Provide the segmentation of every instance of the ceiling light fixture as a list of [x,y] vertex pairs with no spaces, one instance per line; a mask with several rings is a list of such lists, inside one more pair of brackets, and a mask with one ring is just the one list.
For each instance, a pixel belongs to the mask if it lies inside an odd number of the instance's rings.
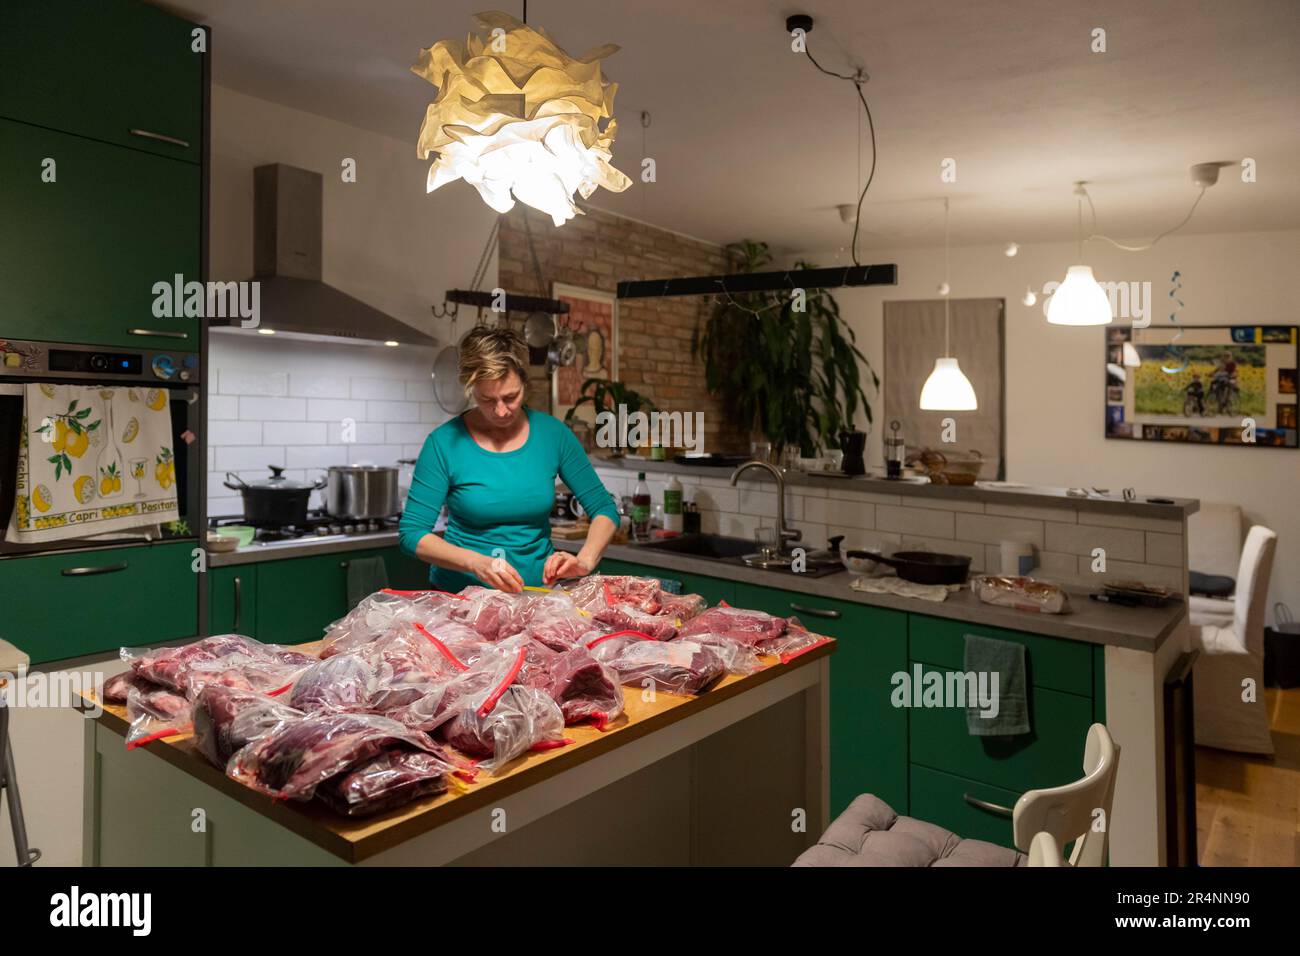
[[1037,301],[1037,296],[1032,287],[1027,285],[1026,292],[1022,298],[1022,303],[1026,306],[1032,307]]
[[1047,309],[1047,319],[1050,324],[1073,326],[1087,326],[1111,324],[1112,318],[1110,302],[1105,292],[1096,281],[1090,266],[1082,264],[1083,252],[1082,205],[1086,195],[1085,182],[1076,182],[1074,191],[1077,198],[1078,216],[1077,238],[1078,242],[1078,264],[1069,266],[1064,280],[1052,296]]
[[[944,327],[945,333],[944,356],[936,359],[934,368],[924,384],[920,396],[920,408],[924,410],[942,410],[963,411],[976,410],[978,406],[974,390],[969,380],[960,369],[957,358],[951,356],[950,341],[950,321],[949,294],[944,291]],[[944,198],[945,220],[945,279],[941,287],[949,289],[949,200]]]
[[1015,257],[1018,253],[1018,244],[1014,242],[1008,242],[1004,250],[1006,257]]
[[604,82],[599,61],[619,50],[616,45],[604,45],[575,60],[556,45],[545,31],[528,25],[524,22],[502,12],[480,13],[472,19],[487,38],[470,34],[465,42],[443,40],[422,51],[412,71],[438,88],[420,129],[417,151],[422,160],[433,156],[425,188],[429,192],[460,178],[475,186],[484,202],[499,213],[509,212],[517,200],[549,214],[557,227],[580,213],[572,196],[590,197],[599,186],[618,193],[631,186],[631,180],[611,165],[613,143],[618,130],[611,111],[617,84]]

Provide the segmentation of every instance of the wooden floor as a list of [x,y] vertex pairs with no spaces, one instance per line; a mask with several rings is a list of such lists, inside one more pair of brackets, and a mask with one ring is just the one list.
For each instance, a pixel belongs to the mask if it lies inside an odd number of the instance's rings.
[[1276,755],[1273,760],[1206,748],[1196,748],[1198,846],[1202,866],[1300,866],[1300,688],[1281,689],[1270,688],[1265,691]]

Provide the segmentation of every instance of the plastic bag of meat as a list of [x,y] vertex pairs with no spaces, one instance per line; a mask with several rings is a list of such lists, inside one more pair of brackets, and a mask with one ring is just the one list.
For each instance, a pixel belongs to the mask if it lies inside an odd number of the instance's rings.
[[442,656],[454,658],[461,663],[471,666],[492,651],[493,643],[486,640],[471,627],[459,621],[447,620],[423,624],[418,622],[412,625],[412,631],[426,641]]
[[[374,688],[369,698],[369,709],[385,713],[405,708],[433,692],[440,686],[469,669],[470,665],[450,647],[419,624],[414,624],[407,628],[392,632],[362,648],[359,654],[371,667],[375,675]],[[470,661],[478,659],[471,655]]]
[[156,684],[160,684],[180,693],[189,692],[189,676],[195,669],[207,673],[233,670],[246,671],[251,683],[261,690],[269,690],[288,682],[292,674],[315,663],[315,659],[299,652],[275,645],[266,645],[236,633],[205,638],[184,646],[155,649],[121,649],[121,658],[129,662],[137,675]]
[[590,718],[600,730],[623,712],[623,695],[617,674],[613,669],[597,660],[587,648],[580,645],[563,652],[551,664],[552,679],[550,690],[551,696],[559,705],[566,724],[572,724]]
[[593,620],[615,629],[640,631],[659,641],[668,641],[677,636],[679,631],[677,619],[645,612],[625,603],[602,608],[593,612]]
[[187,698],[167,688],[157,687],[151,690],[140,690],[133,687],[128,691],[127,714],[129,725],[126,740],[127,749],[134,749],[152,741],[175,735],[189,733],[191,729],[190,705]]
[[[560,738],[564,725],[563,714],[546,687],[515,683],[523,672],[527,677],[529,668],[537,684],[549,683],[550,675],[543,666],[529,662],[530,648],[521,643],[509,656],[486,662],[447,687],[443,700],[441,716],[446,719],[438,728],[439,738],[470,756],[493,758],[480,765],[491,773],[530,748]],[[536,642],[530,642],[535,655],[551,651]]]
[[309,713],[321,712],[356,711],[367,709],[378,688],[375,670],[358,654],[341,654],[319,662],[302,673],[289,692],[288,702],[291,707]]
[[507,628],[517,597],[497,590],[478,586],[470,586],[463,589],[460,596],[466,601],[449,609],[453,619],[463,622],[473,628],[484,640],[493,641],[509,636],[509,631],[502,628]]
[[697,594],[670,594],[665,592],[661,594],[661,606],[659,614],[665,617],[672,618],[685,622],[695,617],[705,609],[706,603],[704,598]]
[[400,723],[379,715],[354,713],[328,713],[311,715],[285,724],[235,753],[227,767],[228,776],[254,790],[281,798],[308,800],[321,783],[388,750],[416,750],[437,755],[424,735],[409,730]]
[[129,669],[106,679],[100,696],[105,703],[122,704],[127,703],[129,694],[132,689],[147,692],[163,689],[160,685],[156,684],[141,677]]
[[275,731],[287,722],[304,717],[304,713],[275,698],[210,682],[196,696],[191,709],[192,726],[197,749],[215,765],[224,770],[231,756],[249,744]]
[[688,639],[692,642],[702,644],[712,649],[722,661],[728,673],[743,676],[747,676],[763,669],[765,665],[760,658],[760,652],[755,646],[720,635],[708,633],[694,635]]
[[663,594],[660,584],[656,579],[617,575],[596,575],[588,576],[565,590],[577,606],[593,613],[599,609],[623,605],[648,614],[656,614],[661,610]]
[[327,627],[320,654],[321,659],[355,650],[394,629],[417,622],[427,625],[433,622],[448,619],[452,606],[465,600],[458,595],[436,590],[404,591],[385,589],[363,598],[352,611]]
[[554,650],[563,651],[573,646],[592,629],[591,617],[580,610],[567,592],[557,590],[548,592],[525,592],[512,607],[510,615],[500,632],[502,636],[526,632]]
[[417,799],[442,794],[448,790],[447,763],[433,753],[409,751],[387,751],[327,781],[316,790],[317,796],[338,813],[351,817],[371,816],[391,810]]
[[656,640],[652,636],[632,629],[625,629],[597,636],[584,642],[584,647],[599,661],[606,663],[610,662],[617,658],[628,644],[637,641],[651,641]]
[[786,663],[813,648],[829,642],[831,638],[813,633],[804,628],[795,617],[788,619],[786,631],[781,635],[758,642],[754,647],[759,653],[778,656],[782,664]]
[[628,643],[610,665],[617,673],[623,685],[642,685],[645,680],[654,680],[654,689],[677,694],[698,694],[722,677],[726,669],[722,660],[711,647],[686,640],[666,641],[633,641]]
[[679,632],[683,639],[692,639],[695,635],[712,634],[751,645],[780,636],[786,632],[787,620],[760,611],[740,609],[721,605],[707,610],[682,625]]

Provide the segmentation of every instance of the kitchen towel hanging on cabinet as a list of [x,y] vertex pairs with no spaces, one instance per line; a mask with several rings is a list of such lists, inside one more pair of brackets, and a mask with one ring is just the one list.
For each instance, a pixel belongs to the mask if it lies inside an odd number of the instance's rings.
[[170,404],[165,390],[154,388],[85,386],[27,383],[24,392],[24,419],[20,436],[14,507],[5,536],[6,542],[30,544],[92,536],[171,521],[179,519]]

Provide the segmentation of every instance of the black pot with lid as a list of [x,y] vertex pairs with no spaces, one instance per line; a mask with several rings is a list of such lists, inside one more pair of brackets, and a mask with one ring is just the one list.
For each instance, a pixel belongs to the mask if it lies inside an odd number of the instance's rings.
[[267,466],[273,474],[268,478],[247,482],[233,472],[226,472],[225,487],[240,492],[243,502],[244,518],[247,523],[256,527],[280,527],[305,525],[311,492],[325,488],[328,479],[324,477],[314,483],[301,481],[283,476],[284,467]]

